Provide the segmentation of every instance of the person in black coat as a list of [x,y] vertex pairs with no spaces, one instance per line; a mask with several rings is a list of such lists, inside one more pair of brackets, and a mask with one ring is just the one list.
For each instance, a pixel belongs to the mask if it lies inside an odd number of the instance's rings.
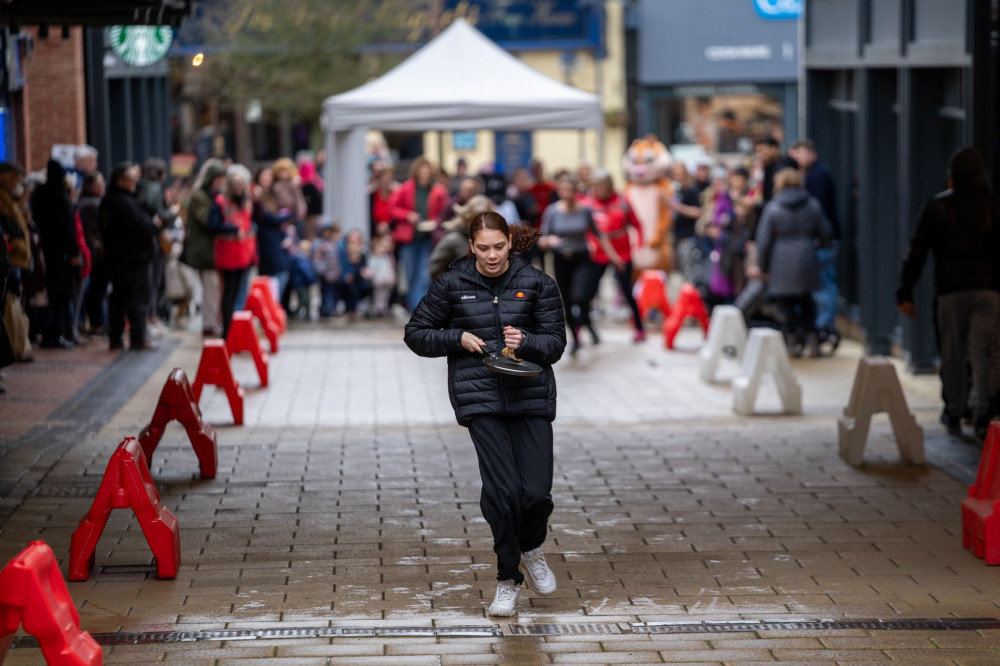
[[98,211],[105,251],[105,258],[112,288],[108,308],[109,345],[112,350],[122,349],[125,318],[129,320],[131,349],[135,350],[156,348],[146,338],[146,322],[150,288],[150,268],[154,248],[152,242],[160,228],[142,208],[135,196],[136,182],[133,163],[124,162],[115,166],[111,173],[109,185]]
[[[512,616],[524,577],[518,566],[524,565],[535,591],[545,596],[555,591],[556,579],[546,564],[540,548],[545,539],[548,518],[552,511],[553,439],[551,423],[556,416],[556,387],[552,366],[561,357],[566,346],[565,317],[556,282],[514,253],[530,248],[539,232],[521,224],[511,229],[499,213],[485,211],[470,221],[470,256],[454,261],[450,271],[437,279],[415,309],[405,329],[405,343],[419,356],[448,358],[449,395],[459,424],[468,427],[479,459],[482,482],[481,509],[492,530],[498,562],[498,587],[489,615]],[[484,351],[499,354],[507,346],[523,359],[542,365],[542,373],[532,377],[500,376],[483,364]]]
[[754,145],[755,153],[762,166],[762,199],[761,206],[766,205],[774,195],[774,180],[776,173],[785,168],[799,169],[798,165],[793,158],[782,153],[779,142],[773,137],[769,136],[757,139]]
[[62,336],[72,320],[72,302],[75,295],[81,261],[80,251],[77,241],[74,215],[66,180],[66,170],[58,161],[50,160],[47,165],[45,183],[37,187],[30,199],[32,216],[37,225],[46,267],[45,284],[48,300],[48,307],[42,331],[41,346],[47,348],[74,348],[74,343]]
[[294,211],[287,209],[279,209],[272,190],[273,180],[273,171],[268,167],[257,172],[253,189],[253,221],[256,226],[257,240],[257,248],[259,259],[258,273],[262,276],[278,277],[278,293],[284,295],[290,276],[291,267],[290,248],[287,231],[288,226],[294,224],[295,216]]
[[[934,302],[945,407],[940,419],[951,434],[961,434],[961,418],[968,405],[973,411],[975,436],[984,440],[990,423],[990,387],[991,345],[1000,317],[1000,217],[986,178],[982,156],[972,146],[958,149],[951,157],[948,166],[948,189],[934,196],[921,210],[903,262],[895,295],[898,310],[911,319],[917,315],[913,292],[929,254],[934,258]],[[972,392],[969,388],[968,368],[971,368]]]
[[[167,164],[163,159],[154,157],[146,160],[142,166],[142,178],[137,182],[135,196],[141,207],[151,218],[159,217],[162,227],[172,228],[177,217],[179,206],[167,203],[167,193],[165,186],[167,175]],[[153,246],[150,265],[150,299],[147,308],[147,316],[150,324],[156,324],[158,311],[163,293],[163,277],[166,260],[159,238],[155,238],[152,242]]]
[[820,264],[820,287],[814,294],[817,308],[816,327],[822,334],[828,337],[836,332],[835,322],[839,298],[837,270],[837,250],[841,234],[836,202],[836,190],[833,176],[827,167],[820,161],[815,144],[806,138],[793,143],[789,150],[789,154],[797,163],[804,176],[804,187],[820,204],[831,229],[832,238],[829,246],[821,248],[817,251]]

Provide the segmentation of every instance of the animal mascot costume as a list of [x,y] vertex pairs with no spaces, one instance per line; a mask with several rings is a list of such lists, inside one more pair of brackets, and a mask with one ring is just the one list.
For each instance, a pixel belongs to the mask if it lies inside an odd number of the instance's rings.
[[643,228],[644,246],[633,254],[634,270],[661,270],[669,273],[672,265],[672,245],[671,241],[672,211],[669,204],[673,194],[673,187],[667,176],[672,160],[667,147],[652,134],[633,140],[623,159],[623,165],[628,181],[625,191],[625,196]]

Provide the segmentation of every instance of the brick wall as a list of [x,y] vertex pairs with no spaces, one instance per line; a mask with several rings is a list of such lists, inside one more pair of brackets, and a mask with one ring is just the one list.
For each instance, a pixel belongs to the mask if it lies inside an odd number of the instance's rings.
[[68,39],[64,39],[59,25],[49,28],[48,38],[40,38],[35,27],[24,28],[34,36],[35,46],[32,61],[26,66],[27,82],[23,97],[24,136],[18,136],[19,156],[28,170],[42,170],[50,156],[52,144],[86,144],[86,101],[84,67],[83,32],[81,27],[71,27]]

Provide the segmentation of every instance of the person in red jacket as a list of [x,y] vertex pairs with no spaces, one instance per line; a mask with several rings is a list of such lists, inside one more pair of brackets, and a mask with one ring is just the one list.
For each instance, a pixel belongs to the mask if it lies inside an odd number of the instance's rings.
[[79,269],[79,278],[76,284],[76,290],[73,301],[72,317],[63,336],[79,345],[84,342],[79,333],[79,326],[81,319],[81,311],[92,268],[92,255],[87,244],[80,212],[78,207],[74,212],[75,234],[81,258],[81,265]]
[[252,224],[253,205],[247,189],[250,179],[249,171],[241,165],[235,164],[227,169],[225,191],[216,196],[209,214],[208,227],[215,234],[214,245],[215,265],[222,275],[223,287],[221,305],[223,324],[222,338],[225,339],[241,292],[245,292],[250,268],[256,261],[256,239]]
[[615,277],[624,299],[632,313],[635,330],[634,341],[638,342],[645,339],[641,318],[632,290],[632,247],[642,247],[643,238],[641,225],[625,198],[620,196],[615,190],[611,176],[601,168],[593,173],[590,192],[583,204],[592,208],[595,227],[606,235],[616,256],[609,257],[603,246],[592,233],[588,233],[587,241],[591,249],[592,271],[591,293],[596,296],[600,281],[609,265],[614,265]]
[[371,239],[375,238],[381,233],[381,229],[391,227],[393,221],[392,208],[392,196],[398,187],[391,168],[386,168],[379,173],[374,182],[374,187],[370,194],[370,226],[369,230]]
[[557,200],[556,185],[545,178],[543,163],[537,159],[532,159],[529,166],[534,182],[530,187],[529,191],[535,202],[538,207],[538,219],[540,219],[548,206]]
[[393,237],[399,249],[399,260],[402,264],[408,289],[406,297],[408,309],[412,311],[428,291],[430,284],[429,261],[433,245],[432,236],[448,198],[447,188],[433,181],[434,168],[424,156],[415,159],[410,169],[410,178],[392,193],[391,210],[394,222]]

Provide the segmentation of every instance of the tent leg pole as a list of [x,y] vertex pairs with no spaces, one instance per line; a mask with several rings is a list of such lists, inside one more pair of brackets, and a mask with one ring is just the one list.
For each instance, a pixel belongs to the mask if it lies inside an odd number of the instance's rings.
[[325,155],[324,178],[323,215],[328,220],[334,220],[334,197],[343,194],[336,191],[336,163],[337,157],[335,136],[333,131],[325,131],[324,143]]

